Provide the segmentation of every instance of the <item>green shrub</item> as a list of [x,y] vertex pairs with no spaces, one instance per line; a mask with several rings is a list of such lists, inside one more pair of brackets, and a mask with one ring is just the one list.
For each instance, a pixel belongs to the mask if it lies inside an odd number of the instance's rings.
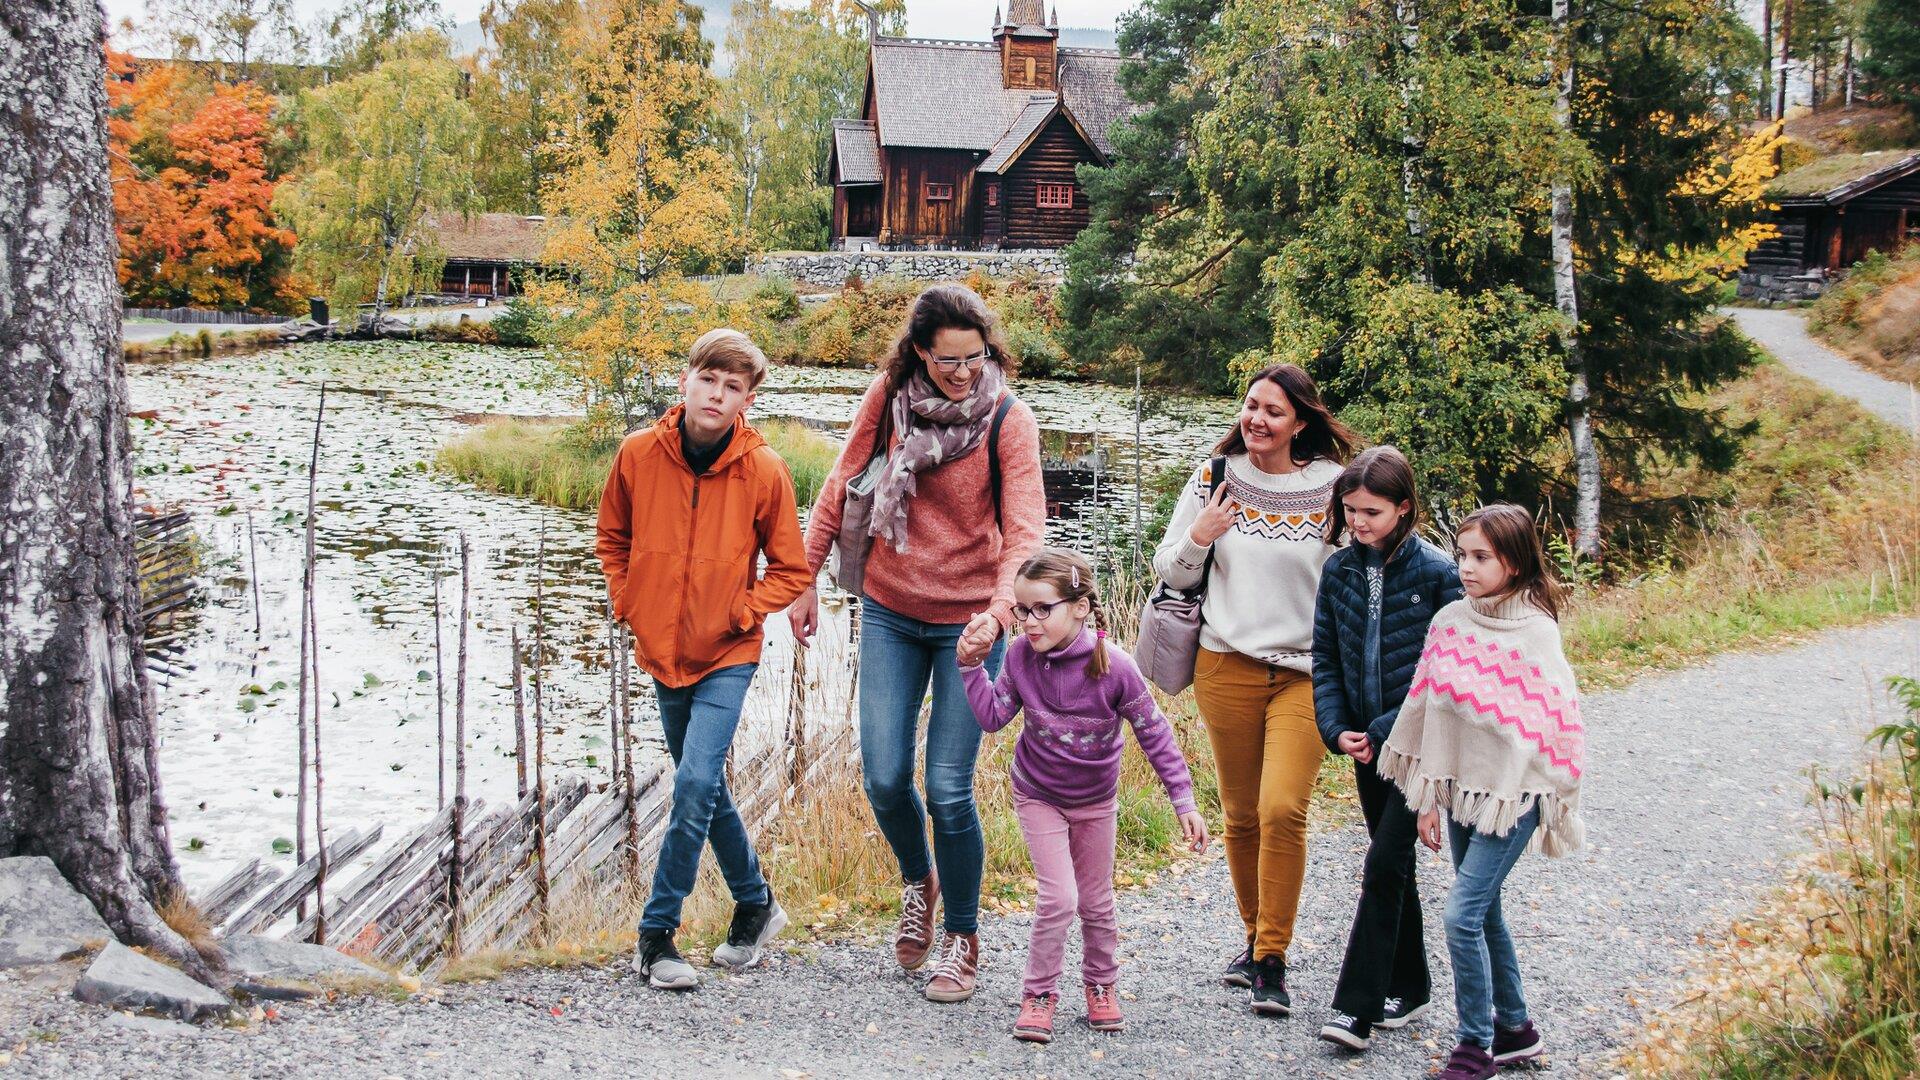
[[498,344],[517,347],[539,347],[547,342],[551,316],[544,307],[522,296],[516,296],[509,300],[504,313],[493,320],[490,324]]

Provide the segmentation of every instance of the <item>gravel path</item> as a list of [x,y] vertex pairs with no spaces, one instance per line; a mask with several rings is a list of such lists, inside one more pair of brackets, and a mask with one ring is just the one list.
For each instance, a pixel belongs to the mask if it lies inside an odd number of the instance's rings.
[[[1421,861],[1440,999],[1434,1012],[1407,1032],[1384,1034],[1366,1058],[1344,1058],[1313,1039],[1326,1010],[1356,892],[1363,832],[1346,826],[1316,839],[1294,958],[1297,1016],[1287,1021],[1256,1019],[1214,976],[1238,935],[1223,862],[1203,862],[1149,890],[1121,898],[1128,1032],[1096,1037],[1071,1000],[1055,1043],[1042,1051],[1009,1039],[1028,920],[1015,916],[987,920],[982,992],[963,1006],[929,1006],[874,946],[800,947],[742,978],[710,977],[701,992],[680,997],[650,991],[624,968],[522,973],[412,1001],[286,1007],[282,1018],[245,1032],[136,1021],[65,1001],[50,984],[31,994],[15,984],[15,1016],[0,1016],[7,1043],[26,1040],[11,1072],[32,1077],[269,1076],[664,1075],[683,1077],[1050,1076],[1418,1076],[1452,1045],[1451,1007],[1437,907],[1450,876],[1438,854]],[[1807,766],[1857,761],[1861,732],[1886,711],[1882,678],[1920,668],[1920,620],[1908,619],[1831,633],[1785,651],[1729,656],[1694,670],[1658,675],[1587,701],[1592,763],[1586,792],[1591,853],[1567,861],[1524,858],[1508,891],[1508,917],[1518,939],[1535,1015],[1553,1052],[1543,1076],[1594,1076],[1642,1008],[1660,1008],[1685,960],[1680,947],[1779,879],[1781,856],[1805,845]]]
[[1723,308],[1734,318],[1742,331],[1792,370],[1857,401],[1874,414],[1906,431],[1920,433],[1920,409],[1914,388],[1866,370],[1816,340],[1807,332],[1805,314],[1794,309]]

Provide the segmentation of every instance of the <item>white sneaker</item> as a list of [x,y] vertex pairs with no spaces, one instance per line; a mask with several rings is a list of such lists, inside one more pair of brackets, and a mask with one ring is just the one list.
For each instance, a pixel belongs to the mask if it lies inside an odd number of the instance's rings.
[[697,972],[679,954],[670,935],[663,933],[643,933],[637,946],[635,965],[637,971],[647,978],[649,986],[655,989],[681,991],[694,989],[698,984]]
[[712,956],[715,963],[735,971],[747,970],[762,960],[764,947],[788,925],[788,917],[782,908],[770,896],[768,905],[736,905],[726,942],[713,950]]

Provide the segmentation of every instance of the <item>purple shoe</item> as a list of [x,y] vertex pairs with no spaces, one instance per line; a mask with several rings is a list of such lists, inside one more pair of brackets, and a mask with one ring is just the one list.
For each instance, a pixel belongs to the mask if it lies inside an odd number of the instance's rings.
[[1436,1075],[1436,1080],[1491,1080],[1498,1072],[1492,1054],[1486,1049],[1470,1043],[1462,1043],[1453,1050],[1444,1069]]
[[1501,1067],[1524,1062],[1540,1057],[1544,1051],[1544,1043],[1539,1033],[1531,1021],[1527,1021],[1520,1028],[1510,1030],[1496,1025],[1492,1051],[1494,1063]]

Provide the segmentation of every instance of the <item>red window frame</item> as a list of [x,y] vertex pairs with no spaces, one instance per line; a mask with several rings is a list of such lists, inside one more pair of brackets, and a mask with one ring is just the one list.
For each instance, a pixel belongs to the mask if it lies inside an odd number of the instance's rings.
[[1038,183],[1036,187],[1036,207],[1043,209],[1072,209],[1075,184],[1051,183]]
[[940,201],[951,201],[954,196],[954,185],[950,183],[944,183],[927,181],[925,185],[925,198],[927,202]]
[[1000,198],[1000,183],[990,183],[986,185],[986,205],[989,207],[998,207]]

